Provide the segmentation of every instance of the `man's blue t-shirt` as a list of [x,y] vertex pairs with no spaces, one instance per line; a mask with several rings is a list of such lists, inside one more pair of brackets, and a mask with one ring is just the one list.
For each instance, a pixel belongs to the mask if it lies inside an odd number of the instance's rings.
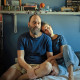
[[23,34],[19,37],[18,42],[18,50],[24,50],[25,52],[25,57],[24,58],[27,63],[32,64],[39,64],[43,62],[47,59],[46,52],[52,52],[52,43],[51,38],[47,35],[43,33],[42,34],[40,37],[36,38],[31,37],[29,33],[30,32],[28,32]]

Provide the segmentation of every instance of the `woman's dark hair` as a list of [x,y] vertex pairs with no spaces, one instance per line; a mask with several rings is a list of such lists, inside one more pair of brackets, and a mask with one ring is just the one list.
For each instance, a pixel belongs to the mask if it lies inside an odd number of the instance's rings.
[[42,21],[41,23],[41,27],[45,25],[46,24],[50,25],[46,22]]
[[[49,24],[43,21],[41,22],[41,29],[42,27],[43,26],[46,24]],[[41,32],[43,32],[42,29],[41,30]]]

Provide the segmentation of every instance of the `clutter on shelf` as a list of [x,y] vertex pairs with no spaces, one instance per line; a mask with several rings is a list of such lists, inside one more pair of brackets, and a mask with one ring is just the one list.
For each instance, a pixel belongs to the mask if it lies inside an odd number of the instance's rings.
[[[4,3],[2,6],[1,3],[2,0],[0,0],[0,10],[7,11],[40,11],[42,13],[55,11],[56,12],[60,11],[58,12],[62,11],[60,12],[75,12],[80,11],[80,0],[67,0],[66,4],[67,3],[68,4],[64,6],[60,8],[61,7],[53,7],[55,8],[51,7],[49,6],[51,5],[46,5],[45,3],[41,2],[40,4],[34,3],[27,3],[23,4],[22,1],[23,0],[11,0],[10,5],[8,1],[9,0],[3,0],[4,2]],[[55,10],[54,11],[54,9],[55,9]]]
[[71,7],[67,7],[63,6],[62,8],[61,6],[61,11],[64,12],[73,12],[75,10]]
[[69,7],[73,8],[75,12],[76,12],[80,11],[80,0],[67,0],[67,7]]

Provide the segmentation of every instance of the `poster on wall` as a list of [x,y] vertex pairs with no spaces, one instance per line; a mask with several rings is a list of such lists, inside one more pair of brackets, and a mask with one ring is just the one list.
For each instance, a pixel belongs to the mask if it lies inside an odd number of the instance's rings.
[[0,7],[1,5],[1,0],[0,1]]
[[1,34],[2,22],[2,14],[0,14],[0,34]]
[[2,22],[2,14],[0,14],[0,34],[1,34]]
[[0,51],[1,53],[2,45],[3,45],[2,42],[2,14],[0,14]]

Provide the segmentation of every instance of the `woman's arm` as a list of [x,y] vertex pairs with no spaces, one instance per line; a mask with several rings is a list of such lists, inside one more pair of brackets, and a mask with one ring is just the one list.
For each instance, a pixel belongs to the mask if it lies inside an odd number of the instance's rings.
[[53,56],[48,58],[47,60],[50,60],[48,61],[55,59],[59,59],[63,57],[63,49],[64,45],[63,44],[60,48],[60,53],[59,53],[56,55],[55,56],[53,52]]
[[59,53],[53,57],[56,59],[59,59],[63,57],[63,46],[64,46],[63,44],[60,48],[60,53]]

